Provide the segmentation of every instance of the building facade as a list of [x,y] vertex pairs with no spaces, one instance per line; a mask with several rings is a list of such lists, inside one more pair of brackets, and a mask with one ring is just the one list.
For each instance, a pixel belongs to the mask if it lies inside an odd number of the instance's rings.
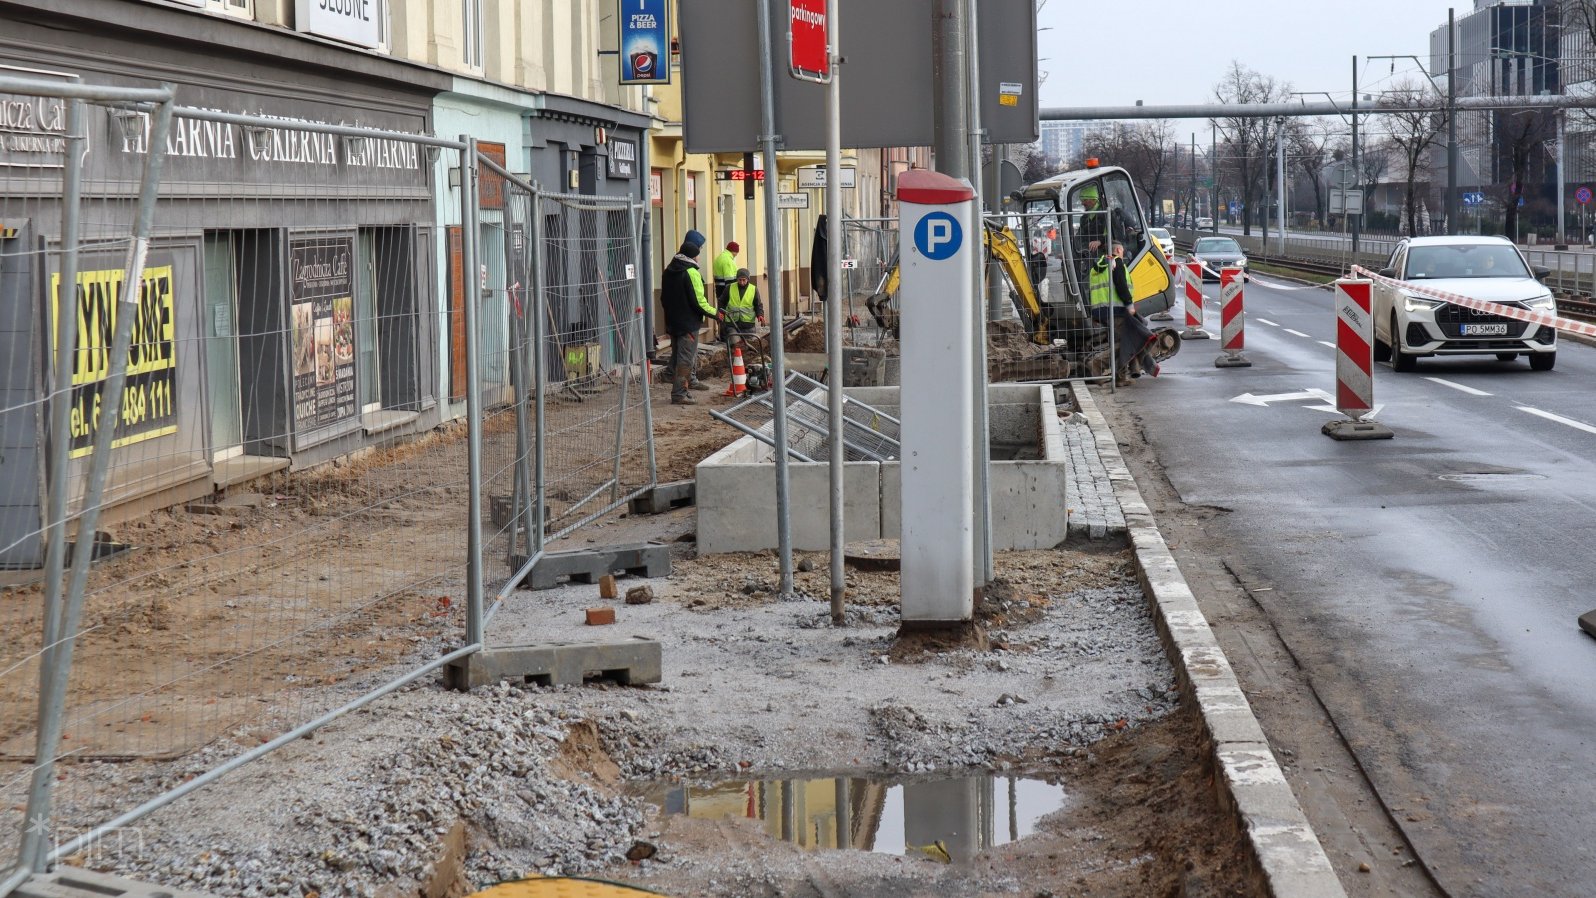
[[[1473,11],[1455,18],[1455,72],[1457,96],[1532,96],[1563,93],[1563,9],[1556,0],[1476,0]],[[1555,146],[1556,114],[1516,110],[1461,112],[1458,117],[1458,190],[1469,199],[1461,208],[1465,216],[1484,213],[1480,206],[1490,206],[1497,215],[1512,197],[1523,197],[1522,207],[1532,220],[1555,219],[1556,193]],[[1449,33],[1444,24],[1430,36],[1430,73],[1444,85],[1449,65]],[[1435,185],[1447,184],[1447,145],[1444,137],[1431,149],[1430,165]],[[1435,192],[1438,209],[1443,201],[1444,185]],[[1485,202],[1476,206],[1472,195],[1481,195]]]

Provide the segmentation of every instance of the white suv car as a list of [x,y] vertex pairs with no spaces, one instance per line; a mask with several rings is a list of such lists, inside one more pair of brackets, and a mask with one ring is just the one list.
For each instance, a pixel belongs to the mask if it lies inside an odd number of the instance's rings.
[[[1395,371],[1412,371],[1419,356],[1493,354],[1504,363],[1526,354],[1533,370],[1551,371],[1556,359],[1556,329],[1458,306],[1409,290],[1378,283],[1372,289],[1376,361],[1389,361]],[[1399,243],[1381,274],[1391,278],[1481,300],[1543,312],[1555,312],[1555,302],[1548,288],[1539,281],[1515,246],[1503,237],[1446,236],[1412,238]]]

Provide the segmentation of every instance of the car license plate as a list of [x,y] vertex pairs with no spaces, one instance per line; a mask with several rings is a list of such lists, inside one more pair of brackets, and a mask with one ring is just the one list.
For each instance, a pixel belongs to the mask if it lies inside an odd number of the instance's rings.
[[1507,323],[1492,323],[1490,324],[1461,324],[1461,336],[1505,336],[1507,332]]

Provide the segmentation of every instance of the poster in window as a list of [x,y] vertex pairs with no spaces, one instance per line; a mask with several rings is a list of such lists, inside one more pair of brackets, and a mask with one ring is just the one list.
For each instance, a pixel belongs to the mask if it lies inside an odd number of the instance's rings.
[[[178,432],[175,336],[174,264],[170,258],[152,258],[141,274],[120,409],[111,446],[115,448]],[[72,404],[70,414],[70,455],[75,458],[91,454],[106,386],[112,374],[111,352],[124,290],[125,270],[119,265],[79,271],[73,313],[78,320],[72,364]],[[59,272],[51,274],[51,334],[56,333],[56,322],[61,310],[61,285]]]
[[301,447],[316,441],[316,434],[357,418],[355,329],[353,319],[353,238],[345,236],[298,239],[290,241],[290,345],[296,446]]

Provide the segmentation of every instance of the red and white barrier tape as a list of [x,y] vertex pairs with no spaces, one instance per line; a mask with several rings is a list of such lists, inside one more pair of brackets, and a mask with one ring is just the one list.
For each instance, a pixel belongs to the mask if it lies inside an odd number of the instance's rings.
[[1554,328],[1558,330],[1596,337],[1596,325],[1564,318],[1548,312],[1536,312],[1521,308],[1473,298],[1426,286],[1418,283],[1389,278],[1354,264],[1352,268],[1353,273],[1377,282],[1471,309],[1530,323]]

